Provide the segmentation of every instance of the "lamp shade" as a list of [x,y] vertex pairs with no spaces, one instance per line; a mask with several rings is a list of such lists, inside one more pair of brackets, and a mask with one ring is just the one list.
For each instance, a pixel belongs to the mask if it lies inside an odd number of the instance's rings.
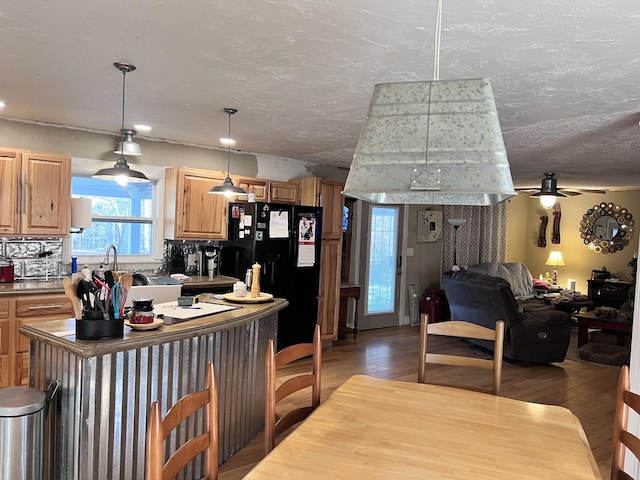
[[466,219],[455,219],[451,218],[453,219],[447,219],[448,224],[449,224],[455,228],[457,228],[464,224],[466,221]]
[[87,198],[71,198],[71,227],[83,229],[86,228],[90,228],[92,225],[91,209],[92,203],[91,199]]
[[344,189],[344,194],[375,203],[404,204],[494,205],[515,195],[510,169],[501,132],[491,86],[487,79],[428,81],[379,84],[375,86],[368,114],[364,123]]
[[105,180],[124,181],[123,183],[130,182],[149,182],[149,179],[141,172],[130,169],[125,158],[120,156],[113,167],[101,169],[91,176]]
[[562,254],[560,251],[550,251],[549,256],[545,264],[547,265],[556,266],[565,266],[565,265]]
[[115,149],[113,153],[120,155],[134,156],[138,156],[142,155],[142,153],[140,145],[134,142],[132,137],[137,133],[136,130],[126,129],[121,129],[122,140],[118,142]]
[[207,193],[216,194],[221,194],[229,197],[237,195],[249,195],[246,191],[240,187],[234,185],[230,177],[227,176],[224,181],[223,184],[214,186]]

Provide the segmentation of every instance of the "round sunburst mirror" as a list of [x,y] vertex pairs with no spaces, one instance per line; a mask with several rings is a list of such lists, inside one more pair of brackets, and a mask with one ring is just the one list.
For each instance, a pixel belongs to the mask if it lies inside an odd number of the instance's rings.
[[635,229],[635,221],[632,215],[627,209],[615,204],[603,202],[587,210],[580,223],[580,233],[584,243],[592,250],[597,253],[614,253],[621,250],[628,245],[633,236]]

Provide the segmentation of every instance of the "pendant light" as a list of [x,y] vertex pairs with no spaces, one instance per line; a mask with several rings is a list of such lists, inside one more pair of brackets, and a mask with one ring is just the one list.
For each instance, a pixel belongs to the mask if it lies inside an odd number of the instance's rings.
[[375,203],[392,204],[493,205],[515,195],[512,179],[491,86],[489,79],[439,80],[439,58],[442,6],[442,0],[438,0],[434,44],[434,81],[387,83],[376,85],[344,188],[343,194]]
[[217,185],[211,188],[208,193],[225,195],[228,198],[235,195],[249,195],[246,191],[240,187],[234,185],[230,176],[230,154],[231,144],[235,143],[231,137],[231,116],[235,114],[238,110],[234,108],[223,108],[224,112],[228,115],[228,137],[224,139],[220,139],[222,143],[227,144],[227,175],[224,181],[221,185]]
[[125,122],[125,82],[126,74],[133,71],[137,68],[131,64],[119,62],[115,62],[114,65],[123,74],[122,93],[122,105],[121,140],[117,145],[114,153],[120,155],[113,167],[101,169],[92,176],[98,178],[106,180],[113,180],[121,185],[125,185],[129,182],[149,182],[149,179],[142,173],[131,169],[127,163],[124,155],[141,155],[140,146],[132,141],[132,137],[137,131],[124,128]]

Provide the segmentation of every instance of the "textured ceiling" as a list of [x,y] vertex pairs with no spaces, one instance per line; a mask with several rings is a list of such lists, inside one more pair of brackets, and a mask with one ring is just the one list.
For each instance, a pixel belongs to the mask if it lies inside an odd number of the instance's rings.
[[[239,150],[349,167],[375,83],[433,79],[433,34],[436,0],[196,0],[74,1],[10,0],[0,5],[2,67],[0,98],[9,103],[0,114],[4,118],[44,122],[117,134],[120,127],[122,74],[112,66],[114,60],[134,63],[139,69],[128,75],[126,124],[145,123],[154,127],[147,137],[191,144],[219,146],[219,137],[226,135],[227,119],[222,107],[238,107],[231,129]],[[637,165],[639,136],[640,6],[636,0],[444,0],[439,79],[488,77],[492,82],[515,186],[539,186],[543,171],[556,171],[560,187],[640,187]]]

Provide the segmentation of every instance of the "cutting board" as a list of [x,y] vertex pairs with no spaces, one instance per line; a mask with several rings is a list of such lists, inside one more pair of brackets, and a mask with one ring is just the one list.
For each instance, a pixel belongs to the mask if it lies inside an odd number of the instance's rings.
[[227,305],[204,303],[201,302],[189,307],[179,307],[176,301],[157,304],[153,305],[154,316],[163,315],[165,324],[169,325],[173,323],[177,323],[200,317],[232,310],[241,307]]

